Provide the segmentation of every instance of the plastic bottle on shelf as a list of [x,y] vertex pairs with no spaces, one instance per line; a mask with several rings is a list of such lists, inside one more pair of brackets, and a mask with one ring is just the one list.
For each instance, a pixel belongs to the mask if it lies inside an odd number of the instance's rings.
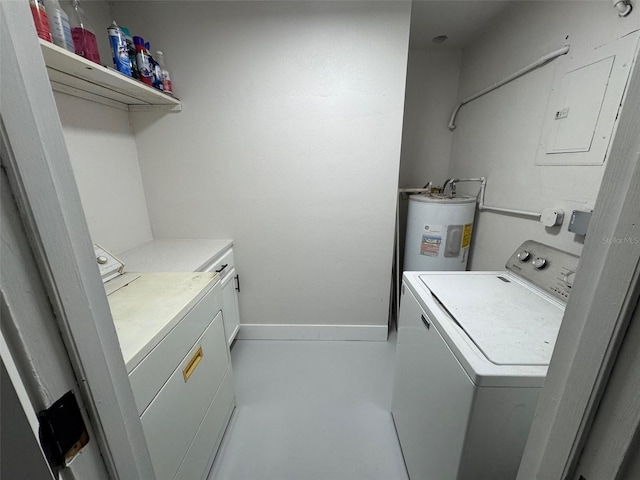
[[126,39],[132,77],[138,79],[140,78],[138,69],[137,65],[135,45],[134,44],[133,39],[127,27],[120,26],[120,28],[124,34]]
[[74,47],[69,20],[67,13],[62,8],[58,0],[44,0],[52,39],[53,43],[69,51],[74,52]]
[[159,65],[153,56],[152,57],[150,43],[146,41],[145,48],[149,54],[152,68],[152,86],[157,89],[163,91],[163,85],[162,78],[161,69]]
[[131,63],[129,57],[126,39],[125,35],[114,20],[107,30],[113,58],[114,66],[118,71],[130,77],[132,76],[131,67]]
[[36,30],[39,38],[51,42],[52,38],[46,8],[42,0],[29,0],[30,7]]
[[156,51],[156,60],[160,67],[163,87],[163,91],[168,94],[173,95],[172,84],[169,71],[166,67],[166,63],[164,59],[164,55],[162,51]]
[[134,36],[133,39],[135,45],[137,65],[139,71],[140,81],[152,87],[153,79],[153,74],[151,61],[151,57],[145,47],[145,43],[143,38],[138,36]]
[[69,18],[75,53],[96,63],[101,64],[96,37],[93,29],[88,22],[79,0],[72,0],[67,11]]

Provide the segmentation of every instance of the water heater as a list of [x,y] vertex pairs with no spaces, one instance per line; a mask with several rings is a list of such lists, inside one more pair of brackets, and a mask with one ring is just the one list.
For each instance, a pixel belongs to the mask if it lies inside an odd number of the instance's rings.
[[463,195],[448,196],[440,194],[423,194],[409,196],[409,202],[404,257],[404,271],[452,271],[465,270],[468,258],[476,206],[476,198]]

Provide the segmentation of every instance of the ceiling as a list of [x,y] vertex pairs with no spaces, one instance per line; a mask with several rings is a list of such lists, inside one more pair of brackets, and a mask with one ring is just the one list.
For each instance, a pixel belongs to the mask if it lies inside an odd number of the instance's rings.
[[507,0],[496,1],[492,0],[413,0],[412,7],[410,42],[410,48],[429,48],[437,46],[432,40],[435,36],[446,35],[449,39],[440,46],[447,48],[464,48],[497,17],[506,9],[511,2]]

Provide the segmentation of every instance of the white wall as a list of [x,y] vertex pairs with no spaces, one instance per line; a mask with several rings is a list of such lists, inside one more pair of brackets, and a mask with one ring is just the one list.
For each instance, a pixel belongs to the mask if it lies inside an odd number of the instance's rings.
[[398,174],[410,13],[408,2],[165,2],[117,3],[112,6],[116,19],[151,41],[152,49],[162,49],[171,68],[176,92],[183,102],[183,113],[135,115],[134,126],[154,237],[232,237],[242,284],[240,306],[243,323],[346,324],[384,325],[387,321],[395,202]]
[[[54,93],[70,157],[92,241],[115,253],[121,252],[152,239],[151,229],[142,182],[134,134],[128,112],[123,111],[59,93]],[[82,4],[90,24],[96,33],[102,64],[112,65],[106,30],[112,19],[108,4],[103,1],[89,1]]]
[[[447,179],[453,134],[447,127],[448,119],[457,101],[458,83],[462,51],[458,49],[437,47],[425,49],[410,49],[408,57],[399,181],[399,186],[413,188],[422,187],[430,181],[435,185],[441,185]],[[399,255],[403,259],[408,204],[408,200],[401,197],[399,201]]]
[[[569,216],[572,210],[593,207],[605,166],[534,166],[535,155],[555,71],[564,59],[559,59],[463,107],[458,118],[453,141],[449,177],[469,177],[484,176],[488,177],[487,204],[539,212],[546,207],[562,207]],[[569,43],[572,55],[583,55],[597,46],[611,41],[640,27],[640,12],[635,10],[628,18],[620,19],[609,1],[577,2],[535,2],[518,2],[482,37],[463,52],[459,98],[463,98],[512,73],[543,55]],[[486,212],[477,216],[470,267],[474,270],[501,269],[510,253],[523,241],[530,238],[579,254],[582,250],[583,238],[567,231],[568,220],[560,227],[547,229],[537,221]]]
[[408,60],[400,169],[400,187],[421,187],[431,180],[436,185],[441,185],[447,178],[453,133],[447,127],[450,115],[457,102],[458,82],[460,71],[462,51],[457,49],[432,48],[428,49],[410,49]]
[[128,112],[62,94],[56,92],[55,96],[72,165],[92,241],[115,253],[121,252],[152,239],[150,222],[148,216],[136,146]]

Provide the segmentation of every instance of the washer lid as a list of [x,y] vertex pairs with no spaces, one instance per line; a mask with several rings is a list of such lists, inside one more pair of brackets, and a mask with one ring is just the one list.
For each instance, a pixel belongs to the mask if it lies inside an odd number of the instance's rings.
[[421,280],[455,321],[465,332],[491,363],[499,365],[536,365],[545,366],[549,364],[564,311],[562,305],[526,286],[509,274],[483,273],[420,275]]

